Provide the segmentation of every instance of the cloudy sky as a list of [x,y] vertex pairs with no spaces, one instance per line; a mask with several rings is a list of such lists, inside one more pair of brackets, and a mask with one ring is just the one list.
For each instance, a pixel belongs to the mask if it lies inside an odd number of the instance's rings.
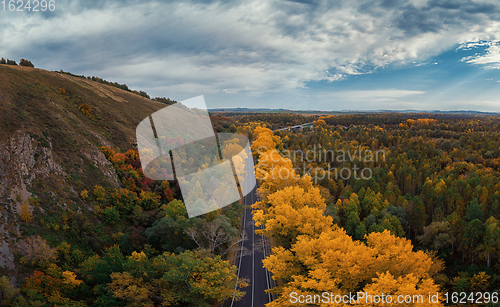
[[327,1],[317,0],[167,1],[71,1],[55,0],[55,11],[51,12],[12,12],[0,6],[0,56],[18,61],[21,57],[29,59],[39,68],[69,71],[76,74],[93,75],[126,84],[131,88],[144,90],[151,95],[181,100],[203,94],[209,108],[229,107],[276,108],[311,110],[374,110],[378,109],[461,110],[500,111],[500,5],[497,0],[405,0]]

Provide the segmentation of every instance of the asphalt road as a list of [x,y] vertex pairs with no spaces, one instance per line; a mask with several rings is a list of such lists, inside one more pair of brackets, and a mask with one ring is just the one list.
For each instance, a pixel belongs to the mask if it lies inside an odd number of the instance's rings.
[[256,188],[244,198],[244,202],[247,207],[244,217],[244,228],[248,237],[243,243],[238,254],[241,255],[236,263],[238,267],[238,278],[244,278],[249,280],[249,286],[240,290],[246,291],[245,297],[238,301],[230,301],[224,306],[235,307],[262,307],[271,301],[271,295],[264,291],[272,287],[268,278],[267,270],[263,266],[262,261],[265,257],[264,252],[264,248],[262,236],[255,234],[255,224],[252,218],[250,205],[257,201]]
[[246,239],[238,247],[236,254],[235,264],[238,268],[238,279],[246,279],[250,285],[240,290],[246,293],[238,302],[231,299],[225,301],[221,307],[263,307],[272,300],[272,296],[264,291],[274,287],[274,282],[270,277],[270,273],[263,266],[262,261],[271,252],[266,240],[260,235],[255,235],[255,224],[252,218],[252,210],[251,205],[258,201],[257,191],[258,183],[255,178],[254,173],[254,159],[249,147],[246,148],[247,158],[245,164],[245,170],[246,174],[241,187],[243,194],[247,194],[243,200],[245,208],[243,220],[243,231],[246,235]]

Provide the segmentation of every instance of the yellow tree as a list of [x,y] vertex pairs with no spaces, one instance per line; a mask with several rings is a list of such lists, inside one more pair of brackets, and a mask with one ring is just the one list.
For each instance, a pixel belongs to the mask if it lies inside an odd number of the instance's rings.
[[290,159],[282,156],[276,149],[271,149],[260,153],[258,164],[256,166],[256,178],[260,181],[260,186],[258,189],[259,195],[264,203],[267,202],[267,196],[285,187],[297,185],[307,189],[313,185],[310,177],[307,173],[305,176],[301,177],[297,174]]
[[28,206],[27,202],[24,202],[21,207],[21,210],[20,215],[23,221],[26,222],[30,222],[33,218],[32,211],[30,207]]
[[109,288],[113,293],[114,297],[115,297],[128,302],[127,306],[134,306],[153,307],[154,305],[151,299],[151,292],[149,289],[151,286],[143,281],[142,278],[137,278],[133,277],[130,273],[126,272],[120,273],[114,272],[116,273],[111,273],[112,282],[109,284]]
[[[239,138],[236,137],[231,140],[226,141],[222,150],[222,156],[226,158],[231,157],[236,173],[240,175],[240,185],[244,184],[242,181],[246,175],[245,164],[248,156],[244,149],[246,149],[242,145]],[[235,174],[235,178],[238,179],[236,175]]]
[[272,139],[275,139],[273,133],[270,129],[263,127],[255,127],[253,134],[254,140],[251,146],[252,151],[257,154],[257,158],[263,153],[276,148],[276,142]]
[[[268,307],[287,306],[295,306],[290,299],[289,294],[293,292],[300,294],[321,294],[326,291],[335,295],[344,295],[350,293],[365,292],[373,295],[388,294],[395,295],[404,294],[421,295],[425,298],[423,303],[417,306],[431,306],[428,302],[429,292],[434,294],[440,290],[431,278],[436,269],[431,257],[421,251],[413,252],[411,242],[403,238],[396,238],[387,231],[380,233],[372,233],[366,237],[367,243],[354,240],[343,230],[335,227],[325,231],[315,238],[306,235],[300,236],[290,249],[279,247],[273,249],[273,254],[263,261],[264,265],[273,273],[273,278],[279,281],[273,292],[282,295],[275,301],[267,305]],[[360,300],[359,304],[365,304],[370,302]],[[432,306],[442,306],[441,304],[432,304]]]
[[296,239],[299,235],[306,234],[310,236],[316,236],[331,227],[333,219],[329,216],[324,216],[326,205],[317,187],[310,186],[307,190],[299,186],[290,186],[280,190],[268,196],[268,205],[267,209],[258,209],[253,211],[256,226],[264,225],[265,227],[263,231],[266,235],[273,238],[274,242],[282,246],[289,247]]
[[256,166],[256,177],[260,182],[259,195],[265,202],[268,195],[273,193],[287,186],[295,185],[300,179],[294,170],[293,165],[290,159],[282,157],[275,149],[262,153],[260,156],[259,162]]

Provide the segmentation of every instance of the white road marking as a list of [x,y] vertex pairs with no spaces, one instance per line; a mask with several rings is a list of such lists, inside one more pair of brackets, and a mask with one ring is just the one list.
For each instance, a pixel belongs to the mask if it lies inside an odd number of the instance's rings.
[[[252,302],[251,306],[253,307],[254,305],[254,292],[255,292],[254,288],[254,284],[255,278],[254,279],[255,267],[255,222],[252,222],[252,229],[253,227],[252,236]],[[253,194],[252,196],[252,204],[253,202]]]
[[[255,223],[252,217],[252,278],[252,295],[251,306],[254,307],[254,301],[255,291],[254,287],[255,281]],[[242,259],[243,255],[244,241],[242,241],[240,254],[239,265],[238,269],[237,280],[239,280]],[[269,274],[267,268],[264,267],[266,272],[266,276],[267,288],[269,291],[270,287]],[[264,260],[266,256],[264,235],[261,235],[263,252]],[[246,225],[246,207],[244,211],[243,231],[245,231]],[[255,193],[251,193],[251,198],[250,200],[251,204],[254,204],[254,199],[257,195]],[[272,301],[271,295],[272,294],[268,293],[268,302]],[[244,201],[244,206],[248,205],[247,204],[247,199],[245,196]],[[234,301],[234,295],[231,303],[231,307],[233,307]],[[259,229],[263,230],[263,225],[261,225]],[[237,291],[237,285],[234,290]],[[245,183],[248,184],[248,182]]]
[[[244,244],[244,240],[242,240],[241,247],[239,263],[237,277],[237,281],[239,280],[241,264],[243,252]],[[243,232],[245,231],[246,219],[246,209],[245,207],[244,214],[244,219],[243,223],[244,227],[243,228]],[[234,302],[234,293],[231,304],[231,307],[233,306]],[[237,283],[235,286],[235,292],[237,289]],[[246,205],[246,199],[245,197],[244,206]]]

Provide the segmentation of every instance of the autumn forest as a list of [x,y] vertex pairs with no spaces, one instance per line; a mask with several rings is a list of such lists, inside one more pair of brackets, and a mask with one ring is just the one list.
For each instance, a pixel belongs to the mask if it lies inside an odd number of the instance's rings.
[[[314,128],[297,131],[279,131],[274,133],[266,128],[255,127],[253,149],[266,157],[260,161],[262,171],[257,173],[261,183],[259,190],[262,200],[254,206],[254,218],[258,224],[265,225],[264,233],[273,241],[273,254],[263,262],[279,282],[273,291],[281,297],[270,306],[290,306],[288,293],[321,293],[325,291],[342,294],[352,292],[405,294],[454,293],[494,293],[498,289],[500,280],[498,260],[500,244],[500,191],[499,173],[500,169],[500,121],[498,117],[490,117],[437,115],[430,119],[427,114],[366,114],[362,115],[337,115],[322,117],[314,121]],[[348,159],[325,159],[325,153],[349,151],[356,157]],[[370,169],[371,178],[354,180],[354,169]],[[360,154],[367,151],[384,152],[383,159],[367,159]],[[344,175],[334,170],[344,167],[351,170],[351,179]],[[278,174],[295,174],[283,180]],[[465,304],[476,305],[479,301],[471,299]],[[290,155],[289,152],[309,153],[305,155]]]
[[[352,292],[422,295],[426,301],[415,306],[436,306],[455,305],[441,294],[439,303],[428,303],[429,293],[496,293],[500,285],[500,117],[461,114],[339,114],[322,116],[278,113],[256,114],[234,113],[212,113],[211,118],[216,132],[237,132],[249,137],[256,164],[259,201],[252,205],[252,218],[271,244],[272,252],[262,263],[272,274],[277,286],[270,290],[279,298],[266,306],[297,306],[289,301],[289,293],[305,294],[327,292],[341,295]],[[237,277],[236,250],[241,240],[242,217],[245,207],[239,202],[196,218],[188,218],[178,184],[174,181],[154,181],[143,176],[137,148],[114,148],[103,146],[101,150],[118,174],[120,188],[112,188],[99,185],[77,191],[81,201],[92,211],[91,216],[72,210],[55,213],[49,218],[40,213],[46,200],[33,196],[21,208],[21,228],[24,236],[16,244],[16,261],[19,265],[20,287],[15,287],[8,276],[0,276],[0,306],[220,306],[226,299],[243,297],[248,281]],[[294,130],[280,129],[313,121],[312,126]],[[334,159],[331,153],[347,152],[348,158]],[[468,306],[492,305],[469,300]],[[376,158],[366,159],[367,152],[378,153]]]

